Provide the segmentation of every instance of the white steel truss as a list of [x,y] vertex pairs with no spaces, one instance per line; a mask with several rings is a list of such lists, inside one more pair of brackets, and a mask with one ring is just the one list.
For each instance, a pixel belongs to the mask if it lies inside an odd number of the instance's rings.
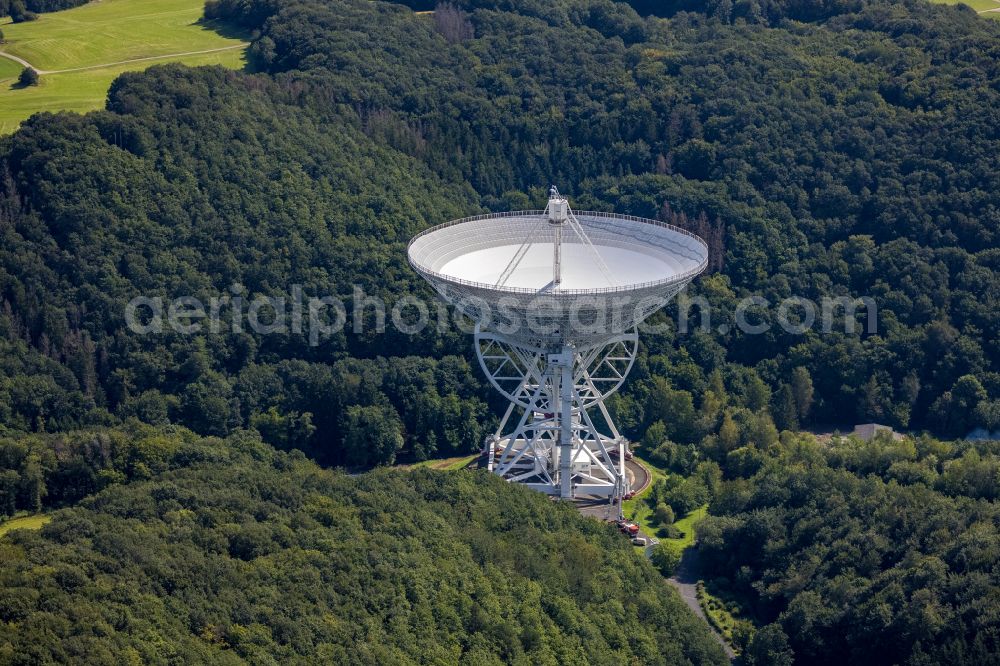
[[507,479],[562,498],[606,497],[615,504],[630,490],[625,469],[625,440],[616,429],[604,401],[620,387],[635,360],[639,338],[635,329],[588,346],[562,345],[559,349],[539,347],[477,326],[475,335],[477,355],[482,368],[491,383],[510,403],[496,431],[485,443],[488,470]]
[[[566,199],[560,195],[556,186],[551,186],[549,201],[504,269],[495,284],[496,287],[504,287],[516,270],[532,245],[543,237],[540,232],[546,220],[552,226],[553,264],[553,275],[552,286],[557,288],[561,284],[560,270],[561,260],[562,226],[567,223],[579,240],[588,250],[594,263],[599,269],[610,287],[614,287],[616,283],[609,268],[575,216]],[[560,212],[556,213],[557,208]]]

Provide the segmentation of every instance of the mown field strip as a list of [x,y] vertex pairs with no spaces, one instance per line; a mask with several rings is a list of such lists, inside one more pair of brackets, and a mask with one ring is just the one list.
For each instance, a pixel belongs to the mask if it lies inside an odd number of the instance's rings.
[[[244,49],[228,49],[199,55],[163,57],[150,61],[64,73],[42,75],[39,85],[20,89],[16,84],[16,78],[0,80],[0,134],[9,134],[16,130],[21,122],[37,112],[46,111],[70,111],[83,113],[104,108],[108,89],[113,80],[123,72],[144,69],[150,66],[176,62],[191,66],[218,65],[238,70],[245,66]],[[15,64],[11,77],[16,77],[21,69]],[[0,63],[11,62],[0,58]]]
[[[169,62],[178,62],[190,65],[220,65],[237,69],[245,67],[246,35],[202,21],[203,0],[101,0],[69,10],[41,14],[37,21],[15,24],[6,19],[2,27],[6,41],[0,49],[0,134],[14,132],[23,120],[40,111],[66,111],[85,112],[103,107],[109,85],[119,74]],[[37,86],[20,87],[16,79],[23,68],[30,65],[42,75]]]
[[202,22],[203,3],[196,0],[103,0],[66,11],[41,14],[37,21],[2,25],[6,41],[2,50],[31,62],[37,69],[53,71],[132,60],[145,57],[206,50],[239,44],[243,36],[223,36],[210,24]]

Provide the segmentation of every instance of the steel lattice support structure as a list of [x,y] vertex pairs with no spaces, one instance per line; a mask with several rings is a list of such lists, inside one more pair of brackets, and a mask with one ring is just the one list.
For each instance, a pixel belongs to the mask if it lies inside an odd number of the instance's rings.
[[510,403],[495,433],[485,444],[489,470],[507,479],[562,498],[589,496],[606,497],[614,503],[628,492],[629,484],[624,467],[626,442],[617,430],[605,404],[605,399],[621,386],[635,359],[638,339],[635,329],[586,346],[541,347],[478,327],[475,334],[478,359],[490,382]]

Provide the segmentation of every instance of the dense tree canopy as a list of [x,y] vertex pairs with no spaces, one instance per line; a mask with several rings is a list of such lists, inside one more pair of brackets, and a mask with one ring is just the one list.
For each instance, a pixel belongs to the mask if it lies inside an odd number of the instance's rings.
[[736,597],[766,631],[762,639],[784,641],[800,664],[986,664],[995,662],[1000,634],[995,604],[997,577],[1000,475],[996,443],[954,446],[927,438],[897,442],[882,435],[867,444],[850,438],[824,446],[809,437],[789,437],[762,456],[759,451],[760,471],[741,477],[736,466],[727,466],[734,477],[720,484],[709,511],[714,515],[699,525],[700,553],[706,574]]
[[[347,408],[390,406],[398,415],[402,448],[368,462],[479,446],[491,398],[465,360],[442,372],[434,369],[443,353],[470,357],[461,332],[354,332],[351,307],[346,331],[307,345],[305,336],[232,332],[138,336],[123,329],[124,305],[137,295],[201,297],[283,295],[298,283],[307,295],[338,295],[351,305],[357,283],[368,296],[432,295],[405,266],[403,243],[419,228],[477,210],[538,204],[547,182],[558,182],[580,208],[608,208],[683,223],[710,238],[715,272],[694,287],[712,305],[712,327],[692,333],[644,335],[643,359],[614,411],[635,439],[661,419],[673,441],[691,443],[740,415],[714,407],[705,390],[717,370],[732,409],[765,410],[780,428],[871,420],[950,435],[1000,427],[996,292],[996,131],[997,26],[962,11],[915,2],[842,6],[807,23],[728,21],[689,12],[643,18],[626,5],[607,2],[524,3],[458,2],[436,21],[397,5],[345,0],[284,2],[219,0],[206,7],[209,16],[258,29],[251,56],[264,75],[166,66],[120,77],[110,92],[106,113],[36,117],[5,143],[0,289],[8,371],[0,382],[3,424],[15,429],[54,430],[126,419],[181,422],[207,434],[224,434],[273,410],[294,419],[310,413],[311,424],[292,445],[330,463],[348,463]],[[869,296],[877,306],[878,328],[866,333],[864,307],[854,329],[788,334],[776,325],[774,304],[790,297]],[[732,325],[735,305],[751,293],[773,303],[758,313],[771,330],[752,336]],[[338,372],[365,379],[335,401],[324,401]],[[388,370],[404,354],[431,380]],[[413,384],[435,387],[425,404],[413,401]],[[331,375],[328,362],[347,363]]]
[[[152,423],[179,420],[206,434],[222,434],[274,408],[285,414],[310,413],[315,432],[292,444],[327,462],[344,464],[352,455],[343,450],[342,421],[350,405],[389,405],[402,414],[407,450],[424,454],[478,445],[486,412],[482,389],[466,360],[450,356],[428,358],[436,349],[462,350],[464,346],[429,337],[407,337],[392,327],[380,338],[374,331],[324,336],[313,346],[292,332],[263,336],[233,332],[228,313],[220,333],[137,335],[125,328],[125,304],[139,293],[173,299],[181,292],[208,300],[238,284],[248,298],[299,287],[306,297],[334,295],[351,302],[356,284],[368,296],[390,297],[417,288],[417,278],[402,268],[402,242],[428,220],[459,214],[453,203],[470,199],[466,189],[444,185],[415,162],[379,146],[344,123],[319,125],[272,99],[285,95],[272,83],[219,70],[160,69],[160,79],[130,74],[114,84],[110,104],[121,113],[36,118],[10,140],[1,291],[10,299],[0,317],[6,336],[3,423],[18,429],[50,431],[134,416]],[[387,362],[377,354],[398,354],[398,349],[424,355]],[[16,203],[22,186],[37,213]],[[176,115],[173,127],[164,112],[152,112],[165,104]],[[51,237],[53,244],[38,245],[37,233]],[[370,462],[390,462],[396,450]]]
[[[252,73],[169,65],[119,77],[100,113],[37,115],[0,143],[0,428],[0,514],[73,504],[39,534],[17,533],[5,548],[2,649],[25,659],[147,653],[153,624],[184,659],[338,658],[360,625],[376,633],[359,660],[386,661],[403,654],[474,662],[486,653],[563,662],[588,652],[609,662],[714,658],[666,600],[618,594],[626,583],[652,575],[595,525],[484,479],[482,502],[442,501],[475,494],[468,480],[380,475],[393,491],[383,498],[371,476],[354,482],[269,448],[301,451],[324,465],[368,466],[478,449],[500,406],[472,365],[468,337],[455,327],[379,331],[370,297],[434,296],[405,263],[405,241],[426,226],[480,211],[538,206],[554,181],[576,206],[656,217],[695,230],[711,244],[711,270],[690,291],[711,306],[711,326],[685,333],[670,325],[642,335],[643,347],[626,389],[611,405],[620,427],[674,474],[652,498],[665,522],[710,500],[713,517],[700,533],[712,578],[724,578],[761,627],[746,651],[754,663],[982,663],[997,652],[995,557],[998,454],[991,445],[944,444],[928,439],[821,447],[780,431],[874,420],[948,437],[1000,428],[999,206],[1000,24],[921,0],[642,2],[599,0],[455,0],[430,17],[422,0],[402,5],[364,0],[210,0],[205,16],[253,30]],[[238,299],[290,295],[297,285],[305,295],[342,298],[347,326],[333,334],[256,333],[228,321]],[[136,297],[228,299],[220,329],[140,334],[125,327],[126,305]],[[879,323],[868,331],[865,308],[797,335],[777,326],[777,304],[790,297],[870,297]],[[531,578],[567,590],[571,570],[608,583],[616,595],[544,605]],[[735,325],[736,304],[751,294],[768,299],[750,318],[771,328],[753,336]],[[537,513],[536,532],[504,536],[498,526],[521,510]],[[425,586],[443,587],[456,600],[449,615],[426,600]],[[131,554],[127,572],[108,559],[104,543]],[[296,589],[295,611],[276,612],[284,587]],[[424,562],[449,548],[460,552],[435,571]],[[537,620],[558,626],[552,645],[536,635]],[[377,575],[382,583],[371,605],[358,596]],[[572,549],[546,530],[582,532]],[[572,564],[553,573],[536,551]],[[519,578],[515,557],[541,567]],[[590,608],[602,621],[580,623],[580,608]],[[314,585],[340,573],[342,586]]]
[[724,664],[723,652],[652,567],[608,526],[579,516],[574,508],[483,473],[377,472],[354,478],[322,470],[302,456],[276,452],[245,431],[224,440],[201,439],[183,431],[147,431],[136,434],[106,434],[137,456],[159,458],[166,470],[148,481],[112,485],[71,509],[60,510],[40,532],[15,531],[0,541],[0,661],[11,664],[62,662],[102,664],[117,661],[200,663],[292,663],[565,664],[569,663]]
[[85,4],[90,0],[0,0],[0,17],[10,15],[15,22],[26,19],[26,14],[37,12],[50,12],[75,7]]

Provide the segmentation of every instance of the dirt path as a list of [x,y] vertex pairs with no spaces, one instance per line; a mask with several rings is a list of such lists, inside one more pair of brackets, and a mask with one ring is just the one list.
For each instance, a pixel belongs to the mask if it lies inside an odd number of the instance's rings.
[[24,67],[33,67],[27,61],[23,59],[8,53],[0,51],[0,56],[16,62]]
[[249,42],[242,42],[238,44],[211,49],[176,53],[132,59],[74,68],[55,70],[46,70],[38,69],[22,58],[0,50],[0,56],[16,62],[23,66],[32,68],[40,75],[66,73],[98,69],[134,63],[193,55],[198,55],[244,48],[248,46]]

